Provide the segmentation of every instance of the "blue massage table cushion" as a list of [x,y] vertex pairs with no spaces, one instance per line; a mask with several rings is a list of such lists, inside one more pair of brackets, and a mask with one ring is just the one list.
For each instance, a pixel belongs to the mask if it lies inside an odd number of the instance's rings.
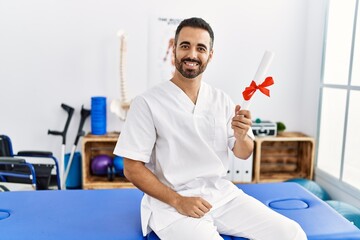
[[[284,183],[243,184],[237,184],[238,187],[248,194],[256,198],[275,211],[294,220],[300,224],[306,233],[309,240],[349,240],[360,239],[360,230],[351,224],[344,218],[335,211],[327,204],[312,193],[297,183],[291,182],[286,182]],[[159,238],[153,232],[148,235],[148,240],[158,240]],[[232,237],[234,240],[242,240],[247,238],[237,237]],[[227,236],[221,235],[226,239],[231,239],[231,237]]]
[[[140,204],[143,194],[139,189],[113,189],[109,190],[73,190],[59,191],[53,190],[18,192],[0,192],[0,227],[1,239],[23,240],[29,238],[42,240],[49,239],[85,239],[89,240],[106,239],[143,240],[140,217]],[[253,196],[274,210],[298,222],[307,234],[309,240],[349,240],[360,239],[360,230],[339,214],[334,209],[298,184],[288,183],[244,184],[236,185],[249,195]],[[226,238],[239,240],[244,238],[226,236]]]
[[[145,239],[150,240],[160,240],[160,239],[154,232],[150,232],[147,236],[147,238]],[[231,240],[234,239],[230,236],[225,235],[221,235],[224,240]]]
[[52,190],[34,191],[0,192],[0,239],[6,239],[17,240],[30,239],[45,240],[50,239],[54,240],[75,239],[97,240],[101,239],[112,240],[118,239],[135,240],[143,240],[140,221],[140,204],[143,194],[139,189],[114,189],[110,190]]
[[[353,225],[323,201],[297,183],[289,182],[283,183],[269,183],[252,185],[254,184],[238,184],[237,186],[243,190],[243,191],[259,200],[269,207],[283,215],[298,222],[304,230],[309,240],[347,240],[360,239],[360,230]],[[234,237],[233,239],[243,239]]]

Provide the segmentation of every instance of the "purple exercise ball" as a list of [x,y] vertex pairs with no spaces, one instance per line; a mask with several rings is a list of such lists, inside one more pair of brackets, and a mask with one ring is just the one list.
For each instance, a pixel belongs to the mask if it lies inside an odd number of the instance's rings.
[[108,166],[112,166],[112,157],[107,155],[97,155],[92,159],[91,166],[92,173],[96,175],[106,175]]

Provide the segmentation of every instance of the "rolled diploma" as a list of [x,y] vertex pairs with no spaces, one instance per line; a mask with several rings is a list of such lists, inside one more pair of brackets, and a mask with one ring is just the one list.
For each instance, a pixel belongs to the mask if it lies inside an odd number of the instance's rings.
[[[253,80],[255,81],[257,85],[261,84],[264,80],[267,72],[272,61],[274,56],[274,53],[270,51],[265,51],[265,52],[258,68]],[[245,100],[244,100],[241,106],[241,109],[248,110],[249,108],[251,99],[247,101]]]

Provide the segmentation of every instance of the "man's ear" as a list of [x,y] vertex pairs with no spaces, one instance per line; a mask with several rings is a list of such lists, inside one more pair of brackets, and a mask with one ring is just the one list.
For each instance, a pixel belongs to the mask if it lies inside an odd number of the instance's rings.
[[209,63],[211,61],[213,56],[213,52],[214,52],[212,48],[209,53]]
[[175,55],[176,45],[175,41],[172,47],[172,49],[173,57]]

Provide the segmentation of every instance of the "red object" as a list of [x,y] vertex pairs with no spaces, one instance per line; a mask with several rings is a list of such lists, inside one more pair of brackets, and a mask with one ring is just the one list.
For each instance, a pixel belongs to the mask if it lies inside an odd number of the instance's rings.
[[264,94],[269,97],[270,97],[270,90],[265,88],[274,84],[273,78],[271,77],[267,77],[264,81],[264,82],[259,85],[256,84],[254,80],[253,79],[249,87],[246,87],[242,94],[243,94],[243,98],[247,101],[250,100],[254,93],[258,90],[259,90]]

